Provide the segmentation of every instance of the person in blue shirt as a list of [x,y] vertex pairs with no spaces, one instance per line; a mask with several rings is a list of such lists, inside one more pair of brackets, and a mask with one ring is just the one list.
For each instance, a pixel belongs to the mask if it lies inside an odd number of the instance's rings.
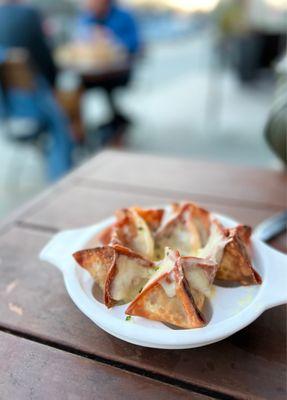
[[128,125],[130,121],[121,111],[116,103],[113,91],[119,87],[126,87],[130,82],[135,59],[142,49],[142,45],[138,27],[136,20],[131,12],[119,6],[115,0],[85,0],[83,10],[78,18],[77,31],[79,35],[92,32],[94,28],[100,27],[110,33],[115,39],[128,53],[129,59],[128,67],[120,73],[114,74],[99,84],[86,84],[86,88],[91,88],[97,86],[101,88],[106,92],[113,116],[112,120],[101,127],[112,131],[115,133]]
[[126,50],[130,56],[136,55],[139,51],[141,46],[139,37],[138,28],[134,17],[130,12],[118,6],[116,2],[112,0],[86,0],[84,11],[80,16],[78,22],[78,27],[93,27],[100,26],[110,31],[114,35],[116,39]]

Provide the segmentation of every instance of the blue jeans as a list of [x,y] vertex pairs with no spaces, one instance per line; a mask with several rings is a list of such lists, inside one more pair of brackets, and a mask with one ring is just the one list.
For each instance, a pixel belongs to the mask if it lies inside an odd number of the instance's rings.
[[74,143],[67,118],[54,96],[51,90],[45,82],[40,82],[36,91],[36,99],[37,97],[40,112],[44,124],[50,136],[50,142],[46,150],[47,170],[49,179],[53,181],[61,177],[71,169],[72,165],[72,151],[74,147]]

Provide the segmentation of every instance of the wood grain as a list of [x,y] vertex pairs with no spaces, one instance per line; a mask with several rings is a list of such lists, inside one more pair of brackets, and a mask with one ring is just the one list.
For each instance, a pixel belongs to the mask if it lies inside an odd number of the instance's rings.
[[[59,191],[56,193],[50,193],[46,198],[42,199],[37,203],[33,202],[33,207],[18,217],[17,220],[29,224],[37,226],[48,227],[52,229],[60,229],[75,228],[93,224],[114,214],[115,210],[119,208],[135,205],[145,206],[164,205],[176,201],[188,200],[193,201],[192,195],[182,198],[180,194],[172,193],[164,197],[150,194],[144,194],[134,189],[133,193],[128,193],[122,190],[104,189],[93,187],[87,187],[79,185],[68,185],[64,191]],[[257,209],[242,207],[234,205],[227,205],[217,202],[211,201],[199,201],[200,205],[207,208],[212,211],[222,213],[227,215],[242,223],[254,226],[263,220],[273,215],[274,211],[269,208],[264,209],[262,208]]]
[[90,356],[93,355],[134,367],[156,374],[181,381],[188,385],[194,385],[241,399],[285,399],[286,393],[285,381],[286,375],[286,312],[284,307],[277,307],[266,312],[248,327],[222,342],[202,348],[179,351],[174,351],[150,349],[132,345],[114,338],[98,328],[75,307],[66,293],[61,274],[51,266],[41,262],[37,258],[39,252],[50,236],[33,230],[14,227],[0,237],[1,270],[0,291],[0,326],[28,334],[52,344],[56,343],[74,349]]
[[[182,201],[183,199],[180,194],[171,194],[165,197],[139,193],[136,189],[131,193],[127,193],[121,190],[103,189],[70,184],[65,186],[65,190],[59,190],[48,193],[46,197],[41,197],[38,202],[34,201],[30,208],[26,208],[24,212],[16,217],[16,221],[22,223],[27,226],[53,230],[74,229],[94,224],[112,215],[117,208],[125,207],[135,205],[147,206],[162,205],[177,201]],[[198,203],[209,210],[229,216],[240,223],[246,224],[254,227],[265,219],[274,215],[274,211],[267,207],[266,209],[260,208],[256,209],[216,203],[209,201],[202,201]],[[287,252],[287,245],[286,236],[282,234],[272,240],[271,245],[280,251]],[[192,196],[187,196],[184,200],[188,200],[193,201]]]
[[109,399],[118,400],[131,400],[136,399],[141,400],[152,399],[165,400],[182,399],[207,400],[212,398],[195,393],[128,372],[91,360],[8,334],[0,332],[0,399],[20,400],[32,399],[51,400],[73,400],[90,399],[105,400]]
[[283,172],[245,167],[241,167],[229,164],[162,157],[130,153],[106,151],[85,165],[75,176],[95,183],[100,182],[118,187],[123,187],[131,192],[135,186],[154,192],[161,190],[180,192],[183,197],[187,194],[196,197],[217,199],[222,202],[228,200],[230,204],[253,206],[269,206],[275,209],[286,207],[286,192],[287,174]]
[[[129,370],[135,368],[138,372],[188,388],[207,391],[222,399],[226,395],[239,399],[286,399],[286,307],[277,307],[266,312],[248,327],[222,342],[202,348],[180,351],[155,350],[135,346],[113,338],[90,322],[72,303],[65,290],[61,274],[52,267],[39,261],[37,255],[50,236],[47,232],[89,225],[109,216],[116,208],[135,204],[150,205],[185,199],[196,201],[212,210],[227,214],[243,223],[254,225],[286,206],[285,186],[287,177],[283,173],[230,166],[224,164],[172,159],[113,152],[108,151],[99,155],[83,166],[9,218],[1,229],[0,242],[0,330],[7,329],[36,341],[45,342],[49,347],[1,333],[0,334],[0,398],[55,398],[59,392],[61,398],[134,398],[134,384],[142,389],[143,398],[186,398],[203,399],[204,397],[132,374],[70,353],[77,352],[82,356],[114,364]],[[271,242],[277,248],[286,251],[286,239],[281,235]],[[43,376],[46,381],[55,377],[59,380],[43,387]],[[64,348],[65,353],[52,347]]]

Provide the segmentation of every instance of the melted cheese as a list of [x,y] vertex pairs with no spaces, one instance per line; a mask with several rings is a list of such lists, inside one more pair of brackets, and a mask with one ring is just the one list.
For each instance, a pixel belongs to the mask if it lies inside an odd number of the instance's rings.
[[139,253],[143,256],[149,258],[147,259],[151,259],[153,258],[154,250],[154,240],[153,238],[150,230],[143,218],[141,218],[135,210],[132,210],[133,216],[137,231],[137,234],[133,240],[133,245],[134,251],[138,252]]
[[173,271],[172,273],[171,271],[168,277],[167,277],[160,280],[160,284],[164,290],[167,296],[170,297],[170,298],[175,296],[176,294],[176,284]]
[[163,249],[167,246],[173,249],[177,249],[182,256],[193,255],[194,249],[192,238],[192,233],[186,229],[186,227],[182,224],[178,224],[170,235],[163,236],[159,241],[158,246],[162,255]]
[[111,288],[111,295],[114,300],[119,301],[123,300],[128,301],[132,300],[139,292],[149,278],[153,271],[152,268],[144,267],[140,265],[136,259],[121,255],[117,261],[117,273],[112,283]]
[[195,267],[189,267],[184,269],[184,273],[189,285],[190,289],[195,289],[199,291],[201,293],[208,297],[210,297],[211,293],[211,286],[208,279],[207,275],[204,270],[203,270],[199,267],[193,266]]
[[211,230],[209,238],[205,247],[201,249],[197,252],[197,257],[210,259],[215,262],[219,264],[221,261],[223,254],[224,249],[228,241],[228,240],[222,233],[216,224],[213,223],[211,226]]
[[164,229],[158,241],[159,255],[162,255],[163,250],[166,246],[170,247],[174,250],[177,249],[180,253],[181,256],[190,256],[195,254],[202,245],[199,231],[195,223],[190,220],[190,210],[186,210],[181,216],[176,217],[172,223],[165,232]]
[[152,277],[149,280],[145,285],[144,289],[152,284],[156,281],[160,284],[165,291],[168,297],[174,297],[176,293],[176,285],[174,275],[172,271],[175,265],[174,253],[168,246],[165,250],[165,256],[162,260],[157,263],[157,271],[153,273]]

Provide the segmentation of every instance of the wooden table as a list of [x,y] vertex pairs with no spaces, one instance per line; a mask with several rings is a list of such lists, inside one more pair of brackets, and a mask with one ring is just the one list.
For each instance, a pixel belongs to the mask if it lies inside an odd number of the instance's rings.
[[123,56],[122,58],[115,59],[109,62],[95,63],[88,63],[84,64],[78,60],[74,60],[71,55],[68,60],[63,60],[60,55],[65,46],[58,48],[54,55],[54,58],[58,68],[63,71],[67,70],[74,73],[80,77],[83,88],[104,87],[116,87],[125,85],[131,74],[134,64],[135,59],[133,58]]
[[131,73],[133,67],[133,63],[131,61],[127,61],[122,63],[113,65],[102,69],[91,71],[83,71],[79,74],[82,80],[83,87],[93,88],[94,87],[101,87],[105,88],[108,84],[109,88],[112,84],[114,86],[112,87],[125,86],[128,80]]
[[[4,222],[0,231],[0,399],[167,399],[268,399],[277,400],[286,398],[285,342],[286,334],[286,310],[282,305],[266,312],[251,325],[224,341],[201,348],[186,350],[159,350],[140,347],[126,343],[111,336],[98,328],[73,305],[65,289],[61,275],[55,268],[38,260],[39,251],[55,232],[61,229],[74,228],[94,223],[110,215],[116,208],[135,204],[152,205],[180,199],[188,199],[197,201],[213,210],[228,214],[242,222],[254,225],[284,208],[286,177],[283,173],[211,163],[163,158],[108,151],[100,154]],[[285,250],[286,242],[281,238],[273,241],[273,245]]]

